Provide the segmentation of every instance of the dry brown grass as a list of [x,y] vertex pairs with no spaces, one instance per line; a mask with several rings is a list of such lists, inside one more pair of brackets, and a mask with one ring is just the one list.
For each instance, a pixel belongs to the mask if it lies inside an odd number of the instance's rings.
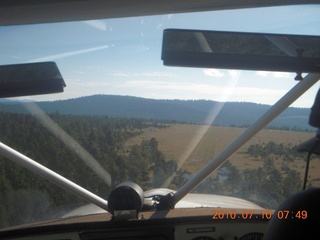
[[[244,128],[196,125],[178,124],[174,124],[167,128],[159,129],[155,128],[151,128],[144,133],[127,141],[126,146],[128,147],[134,144],[139,144],[143,140],[147,140],[153,137],[156,138],[159,144],[159,148],[165,155],[167,160],[177,160],[182,166],[182,168],[192,173],[197,172],[218,153],[245,130]],[[229,160],[241,171],[248,168],[254,168],[263,167],[263,160],[250,157],[245,153],[249,146],[253,144],[266,144],[271,141],[278,144],[282,143],[286,145],[293,146],[297,145],[313,137],[315,133],[264,129],[242,146]],[[302,177],[304,173],[305,161],[298,160],[288,164],[289,167],[300,172]],[[319,176],[320,161],[318,157],[311,162],[310,171],[310,176]],[[283,162],[283,159],[276,159],[275,162],[276,167],[280,168]]]

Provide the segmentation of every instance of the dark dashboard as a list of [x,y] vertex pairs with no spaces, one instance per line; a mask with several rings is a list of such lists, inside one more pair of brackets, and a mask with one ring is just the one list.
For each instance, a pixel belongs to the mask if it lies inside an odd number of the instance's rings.
[[116,240],[148,240],[171,240],[175,239],[194,240],[225,240],[229,239],[236,240],[248,240],[253,239],[258,240],[262,238],[267,226],[269,220],[261,215],[260,210],[250,210],[253,214],[248,214],[249,210],[233,209],[218,209],[221,212],[236,212],[231,219],[229,215],[220,215],[220,219],[214,219],[214,213],[217,208],[197,208],[195,209],[175,209],[167,211],[145,212],[139,214],[139,219],[135,220],[117,221],[110,220],[111,216],[109,213],[69,218],[34,224],[26,226],[15,227],[10,229],[5,229],[0,232],[0,239],[39,240]]

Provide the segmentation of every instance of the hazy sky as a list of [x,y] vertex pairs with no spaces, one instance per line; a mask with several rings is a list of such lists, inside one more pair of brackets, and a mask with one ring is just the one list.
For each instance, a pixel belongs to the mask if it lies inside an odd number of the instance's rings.
[[[41,61],[56,61],[67,85],[64,93],[41,96],[28,97],[37,100],[49,100],[64,99],[95,94],[113,94],[139,96],[148,98],[167,99],[208,99],[222,101],[242,101],[272,104],[297,83],[293,79],[296,74],[286,73],[274,73],[259,71],[248,71],[169,67],[163,66],[161,59],[162,34],[164,29],[171,28],[260,32],[316,35],[320,35],[320,6],[312,5],[301,6],[277,7],[258,9],[234,10],[184,14],[129,18],[35,25],[7,27],[0,27],[1,41],[0,65]],[[319,84],[293,105],[301,107],[311,107]]]

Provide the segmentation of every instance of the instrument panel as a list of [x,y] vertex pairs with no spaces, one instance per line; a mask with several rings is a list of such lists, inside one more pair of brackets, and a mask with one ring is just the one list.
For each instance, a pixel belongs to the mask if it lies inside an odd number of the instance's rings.
[[264,219],[256,215],[250,219],[245,220],[240,217],[236,219],[213,219],[212,214],[213,208],[203,208],[199,209],[175,209],[168,211],[146,212],[139,219],[122,221],[116,221],[110,220],[110,214],[98,214],[91,216],[85,216],[50,222],[28,227],[10,229],[6,231],[0,231],[0,238],[7,240],[258,240],[262,239],[268,224],[269,219]]
[[258,240],[262,239],[264,233],[266,228],[266,223],[235,223],[229,222],[227,223],[201,224],[190,224],[178,226],[175,227],[175,239],[194,240],[254,240]]

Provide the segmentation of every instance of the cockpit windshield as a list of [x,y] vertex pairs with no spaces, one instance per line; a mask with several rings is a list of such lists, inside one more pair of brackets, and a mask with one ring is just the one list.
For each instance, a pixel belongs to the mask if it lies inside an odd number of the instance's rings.
[[[310,5],[275,7],[162,15],[25,25],[1,26],[0,65],[26,64],[44,62],[55,62],[64,80],[65,86],[62,93],[5,98],[0,99],[0,141],[107,201],[112,189],[121,183],[129,181],[138,184],[145,193],[145,197],[152,196],[154,191],[167,194],[178,190],[285,94],[303,79],[295,80],[297,74],[303,78],[307,76],[308,72],[276,72],[257,70],[250,71],[234,69],[169,67],[164,65],[161,56],[163,31],[168,28],[213,31],[227,31],[320,36],[320,6]],[[286,110],[251,138],[187,195],[176,207],[204,207],[209,206],[239,208],[275,209],[285,198],[302,189],[305,171],[307,154],[296,151],[301,143],[315,136],[316,128],[308,125],[308,117],[320,84],[316,84]],[[86,214],[75,210],[89,203],[6,158],[0,156],[0,228],[67,216],[74,209],[77,214]],[[320,187],[320,158],[312,157],[307,178],[307,188]],[[105,211],[94,206],[92,212]]]

